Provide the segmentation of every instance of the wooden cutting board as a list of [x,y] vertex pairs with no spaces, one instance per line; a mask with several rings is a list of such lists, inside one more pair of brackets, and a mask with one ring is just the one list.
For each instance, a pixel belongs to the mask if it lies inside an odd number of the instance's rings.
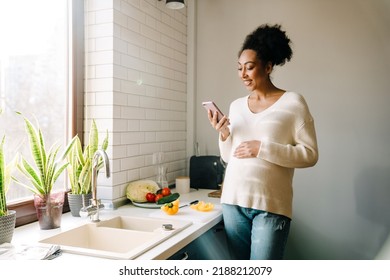
[[221,196],[221,194],[222,190],[215,190],[217,191],[213,191],[207,194],[209,195],[207,196],[211,197],[220,198]]

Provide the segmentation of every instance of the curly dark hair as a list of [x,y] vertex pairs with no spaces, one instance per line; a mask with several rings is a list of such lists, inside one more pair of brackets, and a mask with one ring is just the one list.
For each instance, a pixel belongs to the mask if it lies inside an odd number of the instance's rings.
[[251,33],[247,35],[240,51],[239,52],[239,57],[243,51],[249,49],[255,51],[259,60],[265,63],[271,62],[272,65],[283,65],[286,61],[290,61],[292,57],[292,50],[290,46],[291,40],[287,37],[286,32],[281,30],[281,26],[277,24],[272,26],[265,24],[260,26]]

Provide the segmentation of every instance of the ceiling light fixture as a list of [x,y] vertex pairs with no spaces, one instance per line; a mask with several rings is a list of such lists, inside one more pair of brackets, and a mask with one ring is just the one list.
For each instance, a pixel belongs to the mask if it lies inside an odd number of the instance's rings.
[[185,7],[185,5],[184,0],[166,0],[166,7],[170,9],[181,9]]

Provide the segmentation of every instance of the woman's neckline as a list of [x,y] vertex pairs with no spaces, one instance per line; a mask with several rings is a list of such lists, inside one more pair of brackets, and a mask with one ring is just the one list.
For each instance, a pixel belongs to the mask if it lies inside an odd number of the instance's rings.
[[288,91],[284,91],[279,97],[276,101],[269,106],[264,109],[257,112],[251,110],[249,104],[249,100],[251,95],[249,94],[246,99],[246,107],[251,114],[258,115],[268,111],[278,104],[283,97],[288,93]]

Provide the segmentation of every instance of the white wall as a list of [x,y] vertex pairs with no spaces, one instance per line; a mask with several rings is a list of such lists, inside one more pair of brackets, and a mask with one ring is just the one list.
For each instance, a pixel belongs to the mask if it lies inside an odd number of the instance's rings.
[[238,78],[236,73],[237,53],[245,36],[261,23],[280,23],[292,39],[294,53],[292,61],[274,71],[273,78],[277,86],[302,93],[306,98],[316,122],[320,155],[319,162],[315,167],[296,171],[294,191],[294,214],[291,235],[288,245],[287,258],[294,259],[370,259],[375,257],[390,232],[390,130],[390,111],[388,107],[390,103],[390,2],[386,0],[330,0],[326,1],[318,0],[196,0],[197,43],[196,48],[196,100],[195,104],[196,118],[195,141],[199,142],[202,153],[218,154],[217,136],[208,123],[204,109],[200,105],[201,101],[212,99],[226,112],[231,101],[247,93]]
[[160,151],[164,152],[164,161],[168,169],[168,181],[173,182],[176,177],[186,173],[186,119],[187,97],[186,89],[187,81],[187,20],[186,9],[175,11],[165,8],[165,1],[149,0],[86,0],[86,29],[87,47],[86,62],[88,66],[86,70],[85,128],[89,128],[91,119],[96,119],[99,130],[102,134],[108,129],[110,138],[108,154],[111,162],[111,178],[107,179],[101,174],[98,183],[98,195],[103,201],[118,204],[126,201],[125,190],[128,183],[139,179],[154,178],[155,170],[152,164],[152,153]]

